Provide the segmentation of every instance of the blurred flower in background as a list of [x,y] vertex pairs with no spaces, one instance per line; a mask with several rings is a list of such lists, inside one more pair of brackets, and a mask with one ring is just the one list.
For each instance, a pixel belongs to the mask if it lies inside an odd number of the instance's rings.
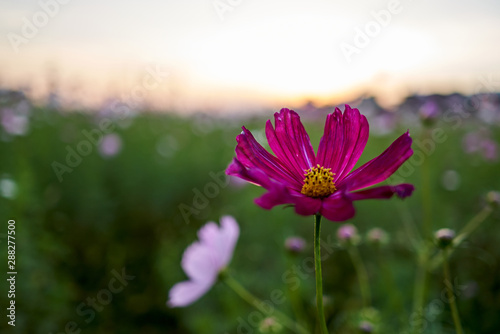
[[299,237],[288,237],[285,241],[285,249],[288,251],[293,254],[297,254],[303,251],[306,245],[306,241],[303,238]]
[[448,170],[443,173],[443,175],[441,180],[444,188],[449,191],[455,191],[459,189],[461,183],[461,179],[460,175],[457,171],[453,170]]
[[23,136],[27,134],[29,130],[29,119],[31,112],[31,106],[30,104],[22,92],[0,90],[0,102],[1,124],[6,134],[13,136]]
[[440,109],[438,104],[435,100],[429,99],[425,101],[425,103],[420,107],[419,112],[419,116],[421,120],[424,124],[429,126],[433,124],[438,118],[440,113]]
[[370,122],[370,132],[375,135],[382,136],[390,134],[393,132],[397,124],[397,119],[395,113],[391,112],[383,112],[379,114],[371,117]]
[[465,152],[469,154],[477,154],[481,156],[484,160],[493,162],[498,160],[498,145],[491,137],[490,133],[487,129],[483,128],[478,131],[472,132],[465,135],[462,142]]
[[478,97],[479,101],[478,118],[487,124],[496,124],[500,123],[500,97],[495,94],[484,94]]
[[99,144],[99,152],[103,158],[110,158],[115,156],[116,155],[121,152],[122,146],[122,141],[121,137],[117,134],[115,133],[111,133],[113,134],[108,134],[104,136]]
[[13,199],[16,198],[18,192],[18,188],[16,182],[8,175],[3,175],[1,179],[0,180],[0,195],[5,198],[9,199]]
[[362,321],[359,326],[359,330],[363,333],[372,333],[374,329],[374,328],[373,324],[367,321]]
[[353,225],[348,223],[343,225],[337,230],[337,237],[341,243],[349,242],[353,244],[357,244],[360,240],[360,237],[358,233],[357,228]]
[[435,232],[435,237],[439,247],[444,248],[448,247],[452,243],[455,236],[456,235],[455,231],[448,228],[442,228]]
[[3,128],[8,134],[13,135],[18,135],[23,136],[28,132],[29,126],[29,121],[28,116],[17,113],[14,109],[10,108],[6,108],[2,110],[2,116],[1,120]]
[[388,243],[389,241],[389,237],[387,233],[387,232],[380,228],[371,228],[367,233],[367,241],[375,245],[384,245]]

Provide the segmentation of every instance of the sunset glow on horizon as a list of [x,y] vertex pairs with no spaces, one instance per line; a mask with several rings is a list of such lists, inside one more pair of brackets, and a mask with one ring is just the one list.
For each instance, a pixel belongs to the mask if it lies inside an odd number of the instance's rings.
[[129,1],[117,2],[44,0],[36,2],[10,0],[0,5],[1,60],[0,88],[23,89],[36,99],[43,100],[50,92],[58,94],[64,103],[98,108],[108,99],[139,99],[143,104],[156,109],[185,111],[200,110],[246,110],[295,104],[300,105],[310,100],[320,104],[335,104],[364,95],[374,95],[383,103],[390,105],[413,93],[474,93],[480,76],[497,75],[500,56],[500,23],[497,19],[500,7],[496,2],[446,1],[431,5],[413,1],[363,1],[351,4],[316,0],[311,2],[295,1],[194,1],[183,3],[150,0],[139,4]]

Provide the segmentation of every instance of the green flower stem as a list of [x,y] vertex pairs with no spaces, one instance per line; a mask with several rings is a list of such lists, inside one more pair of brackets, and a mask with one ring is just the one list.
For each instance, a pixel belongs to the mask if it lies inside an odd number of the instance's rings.
[[265,315],[276,318],[281,324],[289,329],[295,333],[300,334],[308,334],[309,332],[291,319],[283,313],[275,309],[269,311],[267,307],[262,306],[266,304],[259,299],[253,295],[247,290],[237,281],[229,275],[226,274],[222,276],[222,280],[237,294],[243,299],[247,302]]
[[[431,173],[429,157],[428,157],[423,160],[423,163],[421,168],[422,196],[422,206],[423,216],[422,220],[423,230],[423,240],[419,242],[419,247],[417,247],[417,269],[415,279],[415,283],[413,303],[413,315],[415,315],[418,323],[422,322],[423,313],[423,309],[427,293],[428,267],[430,254],[428,242],[432,237],[432,202],[431,179]],[[425,139],[430,137],[429,129],[425,129],[423,135]],[[415,327],[414,332],[418,331],[419,327]]]
[[468,222],[460,232],[458,236],[453,240],[453,245],[456,247],[471,234],[474,230],[478,228],[485,219],[493,212],[493,208],[489,205],[487,205],[474,217]]
[[328,329],[327,329],[324,311],[323,304],[322,277],[321,262],[320,236],[321,228],[321,215],[316,213],[315,217],[314,248],[315,267],[316,281],[316,299],[317,307],[318,319],[322,334],[328,334]]
[[456,305],[455,298],[451,281],[450,273],[446,248],[443,252],[443,270],[447,292],[455,328],[457,334],[463,334],[463,330],[460,321],[458,310]]
[[[421,170],[422,182],[422,191],[423,217],[423,232],[424,238],[430,238],[432,233],[432,197],[431,184],[430,165],[429,161],[430,157],[426,157],[423,161]],[[424,140],[430,137],[429,130],[425,129],[424,132]]]
[[[415,323],[422,323],[423,319],[423,310],[425,301],[427,285],[428,275],[429,249],[428,245],[423,241],[421,248],[418,252],[418,258],[417,269],[415,279],[415,283],[413,301],[413,310],[412,317],[415,316]],[[413,333],[420,333],[421,328],[417,326],[413,328]]]
[[436,254],[432,260],[429,266],[429,270],[433,270],[440,266],[445,256],[447,260],[451,256],[454,251],[470,234],[480,226],[482,222],[486,220],[493,211],[493,209],[491,206],[487,205],[475,216],[468,222],[453,241],[452,248],[446,252],[441,251],[444,255],[440,254]]
[[356,246],[349,242],[348,248],[348,252],[355,268],[359,283],[364,307],[369,307],[371,304],[371,296],[368,277],[367,271],[358,249]]

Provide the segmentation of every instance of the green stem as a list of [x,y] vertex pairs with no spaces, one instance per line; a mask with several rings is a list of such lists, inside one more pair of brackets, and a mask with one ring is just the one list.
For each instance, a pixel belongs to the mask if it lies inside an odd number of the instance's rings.
[[371,306],[371,296],[368,277],[367,271],[360,254],[358,248],[350,243],[349,242],[348,252],[355,268],[360,286],[360,289],[363,301],[363,305],[365,308]]
[[453,243],[454,247],[458,246],[461,242],[467,238],[472,232],[480,226],[480,225],[493,211],[492,207],[489,205],[487,205],[474,217],[470,220],[460,232],[458,236],[454,239]]
[[463,334],[463,330],[460,321],[458,310],[456,305],[455,298],[451,281],[450,273],[447,255],[447,251],[443,249],[443,270],[447,292],[455,328],[457,334]]
[[481,211],[468,222],[453,241],[453,248],[445,252],[440,252],[445,255],[438,254],[433,258],[429,267],[429,270],[432,270],[438,267],[444,259],[444,257],[449,258],[457,247],[475,230],[480,226],[483,221],[493,212],[493,208],[490,206],[485,206]]
[[284,326],[290,329],[295,333],[300,334],[308,334],[308,331],[296,323],[283,313],[275,309],[269,310],[269,307],[263,306],[266,304],[253,295],[247,290],[238,282],[228,274],[222,275],[222,280],[232,289],[243,299],[247,302],[265,315],[274,317]]
[[[425,301],[427,283],[428,275],[428,268],[429,252],[427,244],[422,242],[421,250],[418,251],[418,258],[417,269],[415,279],[415,284],[413,300],[413,314],[416,316],[415,323],[423,323],[423,309]],[[421,333],[421,328],[417,327],[414,327],[412,332],[417,333]]]
[[315,267],[316,281],[316,299],[317,307],[318,319],[322,334],[328,334],[328,329],[327,329],[324,311],[323,304],[322,277],[321,262],[320,236],[321,228],[321,215],[316,213],[315,217],[314,248]]
[[[430,162],[428,161],[431,157],[426,157],[423,161],[421,170],[422,178],[422,191],[423,217],[423,232],[424,238],[430,238],[431,234],[432,210],[431,191],[430,174]],[[428,138],[429,134],[428,130],[424,130],[424,140]]]

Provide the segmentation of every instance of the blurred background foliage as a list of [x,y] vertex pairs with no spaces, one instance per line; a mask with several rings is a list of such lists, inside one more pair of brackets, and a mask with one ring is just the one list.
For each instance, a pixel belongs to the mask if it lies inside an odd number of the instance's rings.
[[[234,155],[235,138],[244,124],[266,148],[264,125],[274,110],[264,115],[216,117],[199,114],[188,116],[142,112],[122,118],[115,116],[29,106],[27,131],[9,132],[5,122],[0,143],[1,171],[0,211],[3,220],[1,258],[6,259],[7,219],[16,220],[16,333],[63,333],[68,323],[73,322],[84,333],[259,333],[258,329],[244,324],[253,310],[223,284],[218,284],[196,303],[184,309],[169,309],[165,304],[169,289],[177,282],[187,279],[180,266],[183,250],[195,240],[197,229],[209,220],[216,221],[223,215],[232,214],[240,224],[241,234],[230,268],[232,275],[257,296],[268,300],[273,289],[288,290],[283,275],[294,265],[303,266],[304,260],[312,255],[313,218],[296,216],[291,208],[266,211],[256,206],[252,200],[263,193],[261,188],[224,178],[223,172]],[[414,150],[423,152],[429,171],[432,231],[445,227],[459,230],[486,205],[486,192],[500,189],[499,162],[494,153],[500,139],[499,122],[481,119],[478,107],[468,117],[446,118],[445,107],[431,117],[421,110],[427,98],[421,98],[417,104],[410,99],[396,112],[386,112],[359,104],[360,110],[369,114],[371,136],[358,166],[379,154],[408,128],[414,140]],[[422,164],[411,160],[405,164],[408,176],[403,179],[415,185],[415,195],[404,200],[356,202],[357,213],[352,222],[363,237],[359,248],[367,267],[373,295],[373,317],[379,333],[405,333],[410,326],[417,252],[412,247],[415,231],[422,232],[423,209]],[[464,328],[470,333],[496,333],[500,328],[500,244],[499,212],[495,211],[450,258],[452,275],[461,287],[457,301]],[[334,249],[323,263],[324,289],[330,328],[340,333],[358,333],[360,298],[356,275],[346,251],[335,239],[340,224],[324,220],[322,238]],[[99,129],[99,121],[105,118],[113,120],[113,134],[119,137],[119,148],[107,156],[99,145],[91,145],[93,150],[59,180],[53,168],[54,161],[67,165],[68,146],[76,151],[79,144],[87,139],[81,131]],[[425,301],[425,333],[454,333],[448,302],[444,298],[444,287],[441,269],[430,272]],[[91,318],[78,312],[78,307],[108,287],[114,271],[121,272],[123,268],[133,279]],[[330,110],[302,110],[301,115],[315,149],[322,134],[325,116]],[[299,287],[300,300],[310,321],[315,322],[314,274],[306,271]],[[308,243],[304,252],[294,258],[285,251],[284,242],[288,236],[302,236]],[[383,228],[390,236],[389,244],[377,247],[366,241],[366,232],[374,227]],[[425,143],[433,129],[442,129],[446,138],[428,154],[417,143]],[[2,307],[6,307],[7,281],[1,280]],[[289,294],[280,309],[290,315]],[[182,214],[184,205],[196,208],[189,214]],[[9,329],[4,318],[0,324],[0,332]],[[481,141],[488,140],[493,147],[488,149]],[[392,120],[383,127],[382,116]],[[196,199],[198,191],[206,198]],[[85,304],[81,310],[93,309]]]

